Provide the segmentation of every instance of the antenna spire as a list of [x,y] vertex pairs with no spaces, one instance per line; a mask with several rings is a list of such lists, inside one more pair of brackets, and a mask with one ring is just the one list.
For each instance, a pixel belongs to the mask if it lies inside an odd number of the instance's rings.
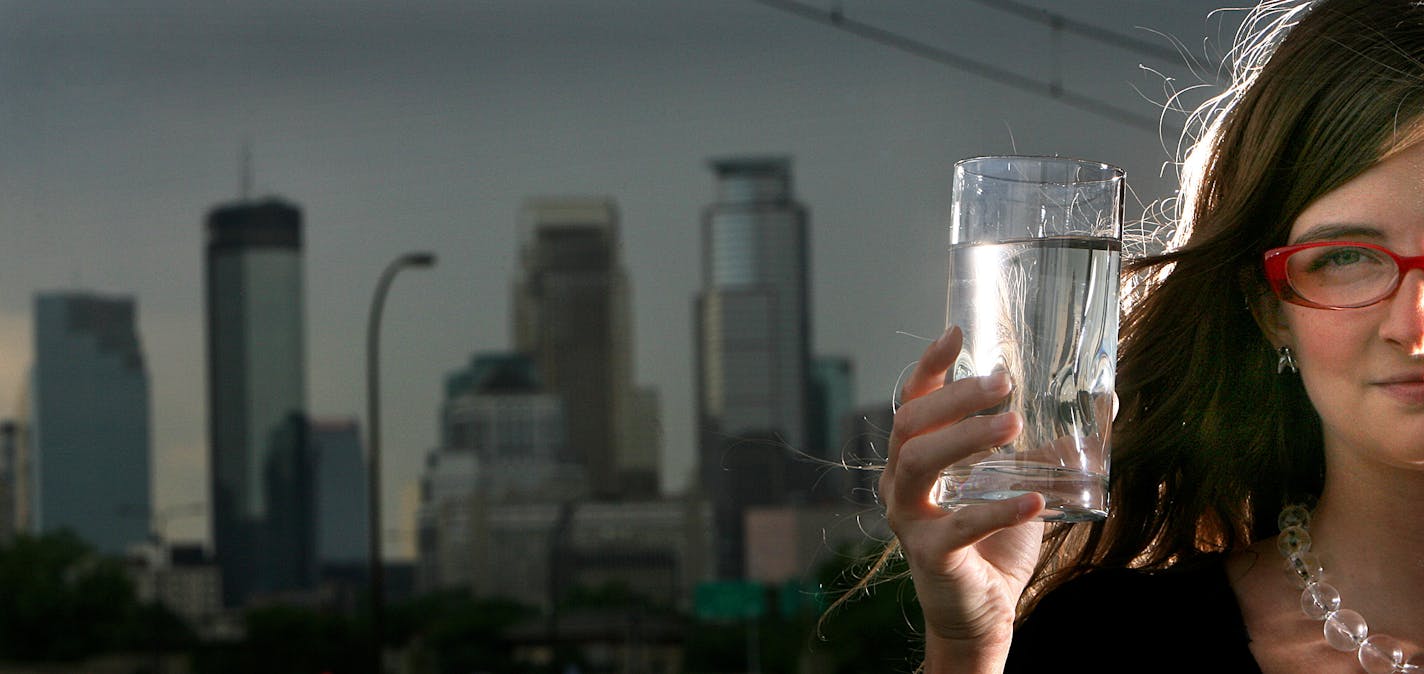
[[252,191],[253,176],[251,142],[249,139],[245,139],[242,144],[241,155],[240,178],[240,196],[243,201],[250,200]]

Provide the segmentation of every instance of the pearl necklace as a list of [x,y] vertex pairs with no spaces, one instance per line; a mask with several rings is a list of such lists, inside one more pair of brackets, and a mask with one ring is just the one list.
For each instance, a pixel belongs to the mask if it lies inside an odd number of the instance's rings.
[[1386,634],[1369,634],[1366,622],[1357,611],[1341,608],[1340,594],[1334,587],[1323,581],[1323,568],[1318,558],[1311,550],[1311,540],[1308,530],[1311,512],[1302,505],[1289,505],[1282,510],[1278,519],[1280,533],[1277,539],[1277,548],[1287,560],[1286,569],[1298,587],[1304,589],[1299,602],[1305,615],[1311,619],[1324,621],[1324,637],[1331,647],[1344,652],[1355,652],[1362,667],[1370,674],[1424,673],[1424,665],[1416,661],[1416,653],[1407,653],[1403,642]]

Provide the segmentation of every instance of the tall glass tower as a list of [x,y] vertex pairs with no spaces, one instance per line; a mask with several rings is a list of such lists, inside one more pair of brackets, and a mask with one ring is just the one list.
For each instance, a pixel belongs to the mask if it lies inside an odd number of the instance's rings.
[[223,580],[225,604],[239,605],[253,594],[310,587],[315,577],[313,468],[307,441],[302,251],[302,215],[297,206],[277,199],[220,204],[207,215],[206,298],[209,428],[213,540]]
[[701,483],[716,508],[718,573],[726,578],[742,575],[742,512],[746,506],[779,503],[804,499],[812,486],[805,465],[792,460],[796,450],[806,451],[809,348],[808,213],[792,194],[790,160],[782,157],[744,157],[713,160],[710,165],[717,179],[717,201],[704,209],[702,221],[702,289],[696,304],[697,399],[699,408]]
[[564,458],[586,465],[593,495],[600,497],[619,497],[656,485],[656,464],[647,465],[647,454],[628,447],[626,417],[633,394],[627,276],[619,257],[618,214],[613,200],[604,198],[546,197],[526,200],[520,212],[522,236],[521,272],[514,289],[514,343],[518,350],[533,357],[544,385],[564,399],[569,441]]
[[136,328],[136,305],[131,298],[71,292],[37,294],[34,303],[34,361],[30,380],[28,432],[28,484],[30,526],[41,532],[68,528],[106,554],[123,554],[128,545],[146,540],[151,512],[150,481],[150,401],[149,380]]

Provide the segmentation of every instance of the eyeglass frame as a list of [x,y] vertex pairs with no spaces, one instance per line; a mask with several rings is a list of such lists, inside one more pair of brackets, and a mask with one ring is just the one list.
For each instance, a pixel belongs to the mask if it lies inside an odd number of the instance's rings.
[[[1387,248],[1376,244],[1351,241],[1317,241],[1279,247],[1266,250],[1263,257],[1266,277],[1277,297],[1283,301],[1305,307],[1330,310],[1342,310],[1368,307],[1390,298],[1396,293],[1407,273],[1416,269],[1424,270],[1424,255],[1412,257],[1402,256]],[[1384,254],[1394,261],[1396,268],[1396,275],[1389,289],[1376,298],[1360,304],[1337,306],[1317,303],[1301,296],[1289,282],[1287,262],[1291,255],[1302,250],[1331,246],[1345,246],[1367,248]]]

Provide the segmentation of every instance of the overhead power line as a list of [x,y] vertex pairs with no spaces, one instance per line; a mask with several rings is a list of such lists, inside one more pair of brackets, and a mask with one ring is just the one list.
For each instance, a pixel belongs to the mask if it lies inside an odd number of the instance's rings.
[[1018,90],[1054,99],[1064,104],[1128,126],[1152,132],[1159,132],[1159,120],[1063,88],[1055,84],[1043,82],[994,65],[964,56],[873,25],[845,17],[841,11],[825,11],[794,0],[752,0],[761,4],[850,33],[859,37],[987,79]]
[[1177,63],[1183,59],[1182,53],[1174,48],[1170,48],[1131,36],[1090,24],[1078,21],[1050,11],[1034,7],[1012,0],[972,0],[982,5],[1017,15],[1025,19],[1069,32],[1078,34],[1101,43],[1135,52],[1142,55],[1165,61]]

